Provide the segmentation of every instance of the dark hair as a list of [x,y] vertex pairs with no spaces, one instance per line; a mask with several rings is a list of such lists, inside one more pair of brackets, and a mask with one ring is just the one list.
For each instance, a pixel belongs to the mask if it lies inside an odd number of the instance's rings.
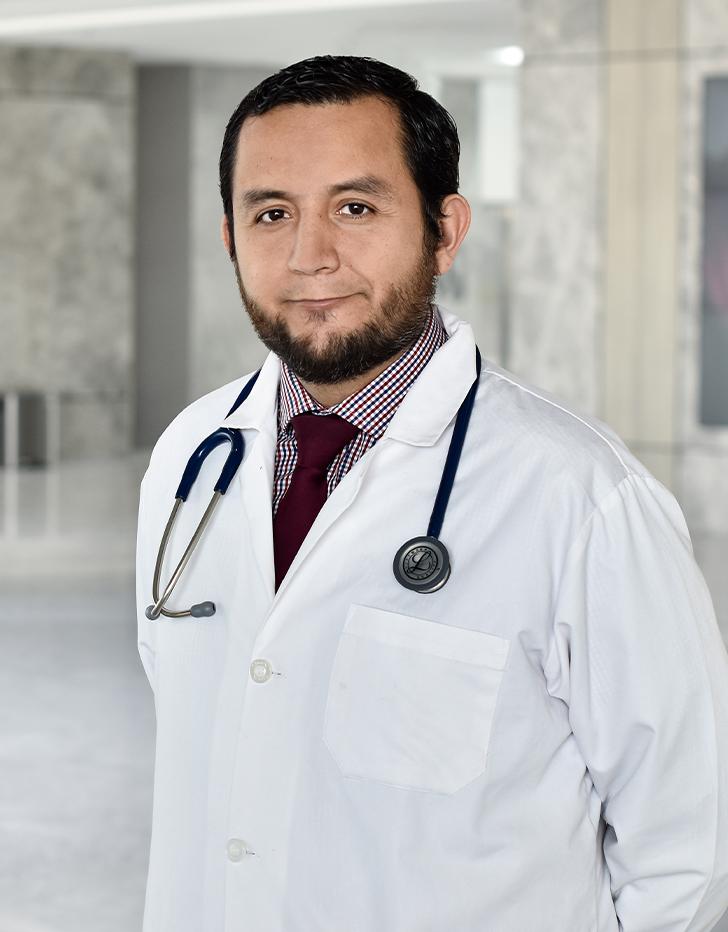
[[297,104],[317,105],[331,103],[347,104],[365,96],[374,96],[392,104],[399,113],[402,130],[402,142],[404,158],[419,192],[425,222],[426,238],[434,244],[441,238],[439,223],[443,198],[458,191],[459,177],[458,171],[460,148],[456,125],[448,112],[432,97],[419,89],[417,81],[407,73],[374,59],[351,56],[318,56],[293,64],[268,77],[246,95],[228,122],[220,157],[220,190],[231,236],[232,253],[234,257],[232,185],[238,139],[242,125],[248,117],[265,113],[279,106]]

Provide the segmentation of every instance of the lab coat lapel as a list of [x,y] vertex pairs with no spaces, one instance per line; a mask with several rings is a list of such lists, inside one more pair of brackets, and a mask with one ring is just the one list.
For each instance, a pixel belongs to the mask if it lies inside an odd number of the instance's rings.
[[277,397],[280,378],[280,361],[271,353],[262,367],[259,378],[249,396],[223,423],[224,427],[238,428],[243,432],[246,448],[245,458],[236,480],[240,485],[241,500],[247,516],[254,556],[271,601],[275,596],[272,527],[272,493],[276,443],[277,439]]
[[278,590],[277,598],[285,592],[300,566],[323,535],[331,526],[350,506],[355,498],[374,451],[372,449],[356,463],[334,490],[326,501],[305,538]]

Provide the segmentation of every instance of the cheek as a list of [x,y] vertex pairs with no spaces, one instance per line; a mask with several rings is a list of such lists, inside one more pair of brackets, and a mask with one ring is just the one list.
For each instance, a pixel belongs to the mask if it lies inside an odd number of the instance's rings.
[[253,236],[247,239],[244,235],[236,239],[236,249],[241,273],[246,289],[260,288],[270,290],[280,284],[287,273],[288,251],[281,237]]
[[367,236],[357,236],[341,244],[339,254],[345,264],[365,275],[372,281],[385,281],[391,277],[392,272],[398,277],[397,270],[406,267],[411,257],[416,251],[413,244],[411,245],[407,236],[396,235],[396,231],[367,231]]
[[412,270],[420,261],[422,253],[422,240],[415,235],[407,235],[399,237],[383,238],[369,254],[367,268],[373,281],[378,282],[383,289],[408,277]]
[[246,291],[252,298],[264,297],[270,294],[275,285],[275,264],[269,255],[257,255],[255,250],[244,243],[237,248],[237,255],[241,278]]

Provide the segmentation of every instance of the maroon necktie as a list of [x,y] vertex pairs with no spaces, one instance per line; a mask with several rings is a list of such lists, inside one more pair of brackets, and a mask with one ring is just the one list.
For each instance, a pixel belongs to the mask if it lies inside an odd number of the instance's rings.
[[289,487],[279,504],[273,523],[273,530],[276,589],[279,587],[316,517],[327,499],[327,468],[344,447],[353,440],[358,432],[358,428],[336,415],[319,415],[304,413],[293,417],[291,421],[295,433],[297,448],[297,459]]

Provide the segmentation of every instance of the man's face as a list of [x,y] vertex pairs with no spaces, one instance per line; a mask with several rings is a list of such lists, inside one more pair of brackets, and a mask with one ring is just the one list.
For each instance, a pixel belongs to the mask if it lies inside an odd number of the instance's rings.
[[424,223],[418,190],[404,162],[398,118],[393,108],[378,99],[369,97],[347,104],[282,106],[244,123],[240,135],[233,181],[234,235],[238,276],[244,303],[261,338],[306,381],[323,384],[353,379],[395,356],[415,340],[425,325],[437,267],[436,252],[425,248]]

